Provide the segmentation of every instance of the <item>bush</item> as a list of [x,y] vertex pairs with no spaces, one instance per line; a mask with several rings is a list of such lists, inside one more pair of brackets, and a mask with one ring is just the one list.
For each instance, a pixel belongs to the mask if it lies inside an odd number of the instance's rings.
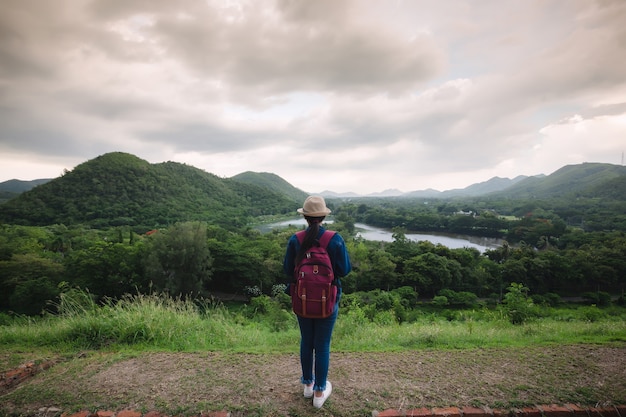
[[539,305],[555,307],[559,305],[561,301],[561,297],[557,294],[551,293],[542,294],[542,295],[538,294],[532,295],[531,298],[534,304]]
[[441,307],[449,305],[449,302],[447,297],[442,295],[438,295],[438,296],[433,297],[432,304]]
[[248,314],[247,314],[250,319],[258,315],[268,314],[274,307],[272,304],[274,303],[270,297],[266,295],[261,295],[251,298],[249,305]]
[[457,292],[452,290],[444,289],[439,291],[439,295],[447,298],[449,305],[471,307],[476,305],[478,299],[476,295],[470,292],[464,291]]
[[[275,300],[266,295],[262,295],[252,298],[246,310],[246,317],[252,319],[256,319],[269,325],[270,329],[275,332],[287,330],[295,323],[294,318],[290,311],[291,309],[291,303],[290,299],[285,293],[283,298],[279,293]],[[289,309],[282,308],[287,301],[284,297],[287,297],[288,301]]]
[[611,296],[608,292],[598,291],[596,292],[587,292],[582,294],[582,296],[586,301],[599,306],[609,306],[611,303]]
[[601,310],[595,306],[586,306],[588,307],[583,307],[578,310],[579,315],[581,319],[591,322],[596,322],[606,317],[606,313]]
[[408,286],[403,286],[390,291],[399,297],[404,307],[410,309],[416,307],[418,304],[418,293],[412,287]]
[[400,299],[395,299],[394,301],[394,305],[393,310],[397,321],[400,323],[406,322],[408,318],[408,312],[404,305],[402,303]]
[[391,311],[380,311],[375,314],[373,321],[374,323],[385,326],[388,325],[396,324],[398,323],[396,319],[395,314]]
[[369,322],[362,308],[358,304],[351,302],[350,304],[345,306],[344,311],[339,313],[335,332],[338,337],[350,337],[361,328]]
[[284,293],[278,293],[274,296],[274,300],[282,307],[280,308],[290,311],[292,310],[292,303],[291,296],[288,295],[283,292]]
[[505,294],[503,302],[503,309],[509,320],[513,324],[521,324],[527,321],[531,317],[533,304],[528,295],[528,288],[522,284],[516,283],[511,283],[506,294]]

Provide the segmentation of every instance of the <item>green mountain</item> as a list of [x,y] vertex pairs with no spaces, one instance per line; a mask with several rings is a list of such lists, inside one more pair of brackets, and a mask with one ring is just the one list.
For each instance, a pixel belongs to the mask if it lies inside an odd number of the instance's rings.
[[5,181],[0,183],[0,204],[4,203],[4,202],[16,197],[20,194],[33,188],[38,185],[40,185],[50,181],[52,179],[38,179],[29,181],[25,181],[16,179]]
[[29,190],[35,187],[35,186],[43,184],[50,181],[52,179],[38,179],[29,181],[25,181],[16,179],[13,179],[0,183],[0,191],[10,192],[18,194]]
[[288,197],[301,204],[308,196],[307,193],[293,186],[282,178],[275,174],[264,172],[260,173],[247,171],[231,177],[231,179],[241,182],[256,185],[271,190]]
[[191,166],[173,162],[151,164],[133,155],[118,152],[102,155],[84,163],[62,176],[23,193],[0,206],[0,221],[17,224],[35,225],[84,223],[97,227],[129,225],[141,228],[152,228],[180,221],[199,220],[226,226],[240,226],[246,224],[250,217],[260,215],[292,212],[298,207],[298,203],[279,193],[257,185],[221,178]]
[[619,200],[626,199],[626,193],[619,193],[615,192],[616,187],[623,190],[626,179],[626,167],[618,165],[599,163],[584,163],[575,165],[567,165],[547,176],[539,177],[529,177],[499,192],[488,195],[496,198],[503,197],[515,199],[570,197],[586,197],[590,198],[599,197],[605,198],[609,197]]

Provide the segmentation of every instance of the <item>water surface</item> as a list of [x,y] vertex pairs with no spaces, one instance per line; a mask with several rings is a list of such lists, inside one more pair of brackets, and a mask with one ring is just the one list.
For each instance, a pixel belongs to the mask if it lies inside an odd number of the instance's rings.
[[[480,251],[481,253],[488,249],[493,249],[501,246],[502,240],[494,238],[481,237],[452,234],[439,234],[405,233],[406,238],[413,241],[428,241],[434,244],[440,244],[452,249],[461,248],[474,248]],[[374,241],[393,242],[393,232],[390,230],[367,225],[362,223],[355,223],[355,227],[359,236],[366,240]],[[292,219],[263,225],[258,228],[263,232],[267,232],[274,229],[287,227],[291,225],[302,227],[306,225],[305,219],[301,217]],[[332,219],[327,219],[324,223],[332,223]]]

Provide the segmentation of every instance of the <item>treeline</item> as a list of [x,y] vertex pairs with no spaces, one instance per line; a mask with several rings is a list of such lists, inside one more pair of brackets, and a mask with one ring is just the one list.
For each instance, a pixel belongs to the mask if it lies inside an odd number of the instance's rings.
[[348,219],[387,229],[399,227],[409,232],[422,232],[451,233],[487,237],[501,238],[512,244],[523,243],[542,249],[548,245],[564,248],[570,243],[567,238],[560,240],[571,232],[578,230],[584,232],[626,231],[626,200],[606,200],[581,197],[577,199],[512,200],[499,198],[452,200],[389,198],[368,199],[361,202],[347,202],[338,206],[335,215],[344,219]]
[[[275,285],[287,281],[282,272],[282,262],[286,243],[294,228],[263,234],[252,228],[233,229],[199,222],[182,222],[144,234],[137,234],[128,226],[100,230],[86,227],[57,225],[41,227],[3,224],[0,228],[0,311],[34,315],[46,310],[61,292],[71,288],[87,289],[97,300],[121,298],[124,294],[164,292],[176,296],[207,296],[217,292],[248,296],[272,293]],[[453,249],[423,241],[416,242],[406,239],[403,229],[396,228],[392,243],[373,242],[355,238],[354,219],[338,209],[339,215],[330,226],[345,237],[355,270],[342,281],[345,294],[398,290],[410,298],[432,299],[439,303],[467,304],[480,297],[497,303],[512,283],[523,285],[539,301],[551,302],[565,296],[583,296],[597,303],[610,302],[610,294],[623,296],[626,273],[626,237],[623,232],[587,232],[569,230],[558,237],[559,246],[552,244],[550,239],[540,249],[530,244],[505,245],[482,254],[474,248]]]

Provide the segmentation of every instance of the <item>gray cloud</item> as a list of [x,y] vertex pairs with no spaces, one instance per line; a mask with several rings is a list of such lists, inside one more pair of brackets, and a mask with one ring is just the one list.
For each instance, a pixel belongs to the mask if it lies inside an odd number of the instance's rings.
[[[338,174],[327,174],[332,184],[345,189],[375,187],[372,191],[395,186],[381,181],[403,181],[397,188],[462,186],[494,176],[544,173],[581,158],[597,158],[602,163],[623,147],[623,135],[616,134],[617,119],[626,115],[626,28],[626,5],[621,1],[516,2],[512,1],[470,2],[465,0],[412,2],[328,0],[297,2],[284,0],[192,1],[93,0],[84,2],[5,1],[0,18],[0,153],[7,156],[0,165],[14,169],[13,161],[28,157],[29,167],[38,161],[58,172],[58,155],[72,162],[115,150],[129,151],[153,161],[178,159],[227,176],[246,170],[272,171],[303,182],[311,152],[319,153],[319,165]],[[587,135],[604,137],[602,150],[588,149],[582,136],[570,156],[552,151],[578,124],[584,124]],[[31,174],[0,171],[5,180]],[[376,170],[380,182],[362,180]]]

